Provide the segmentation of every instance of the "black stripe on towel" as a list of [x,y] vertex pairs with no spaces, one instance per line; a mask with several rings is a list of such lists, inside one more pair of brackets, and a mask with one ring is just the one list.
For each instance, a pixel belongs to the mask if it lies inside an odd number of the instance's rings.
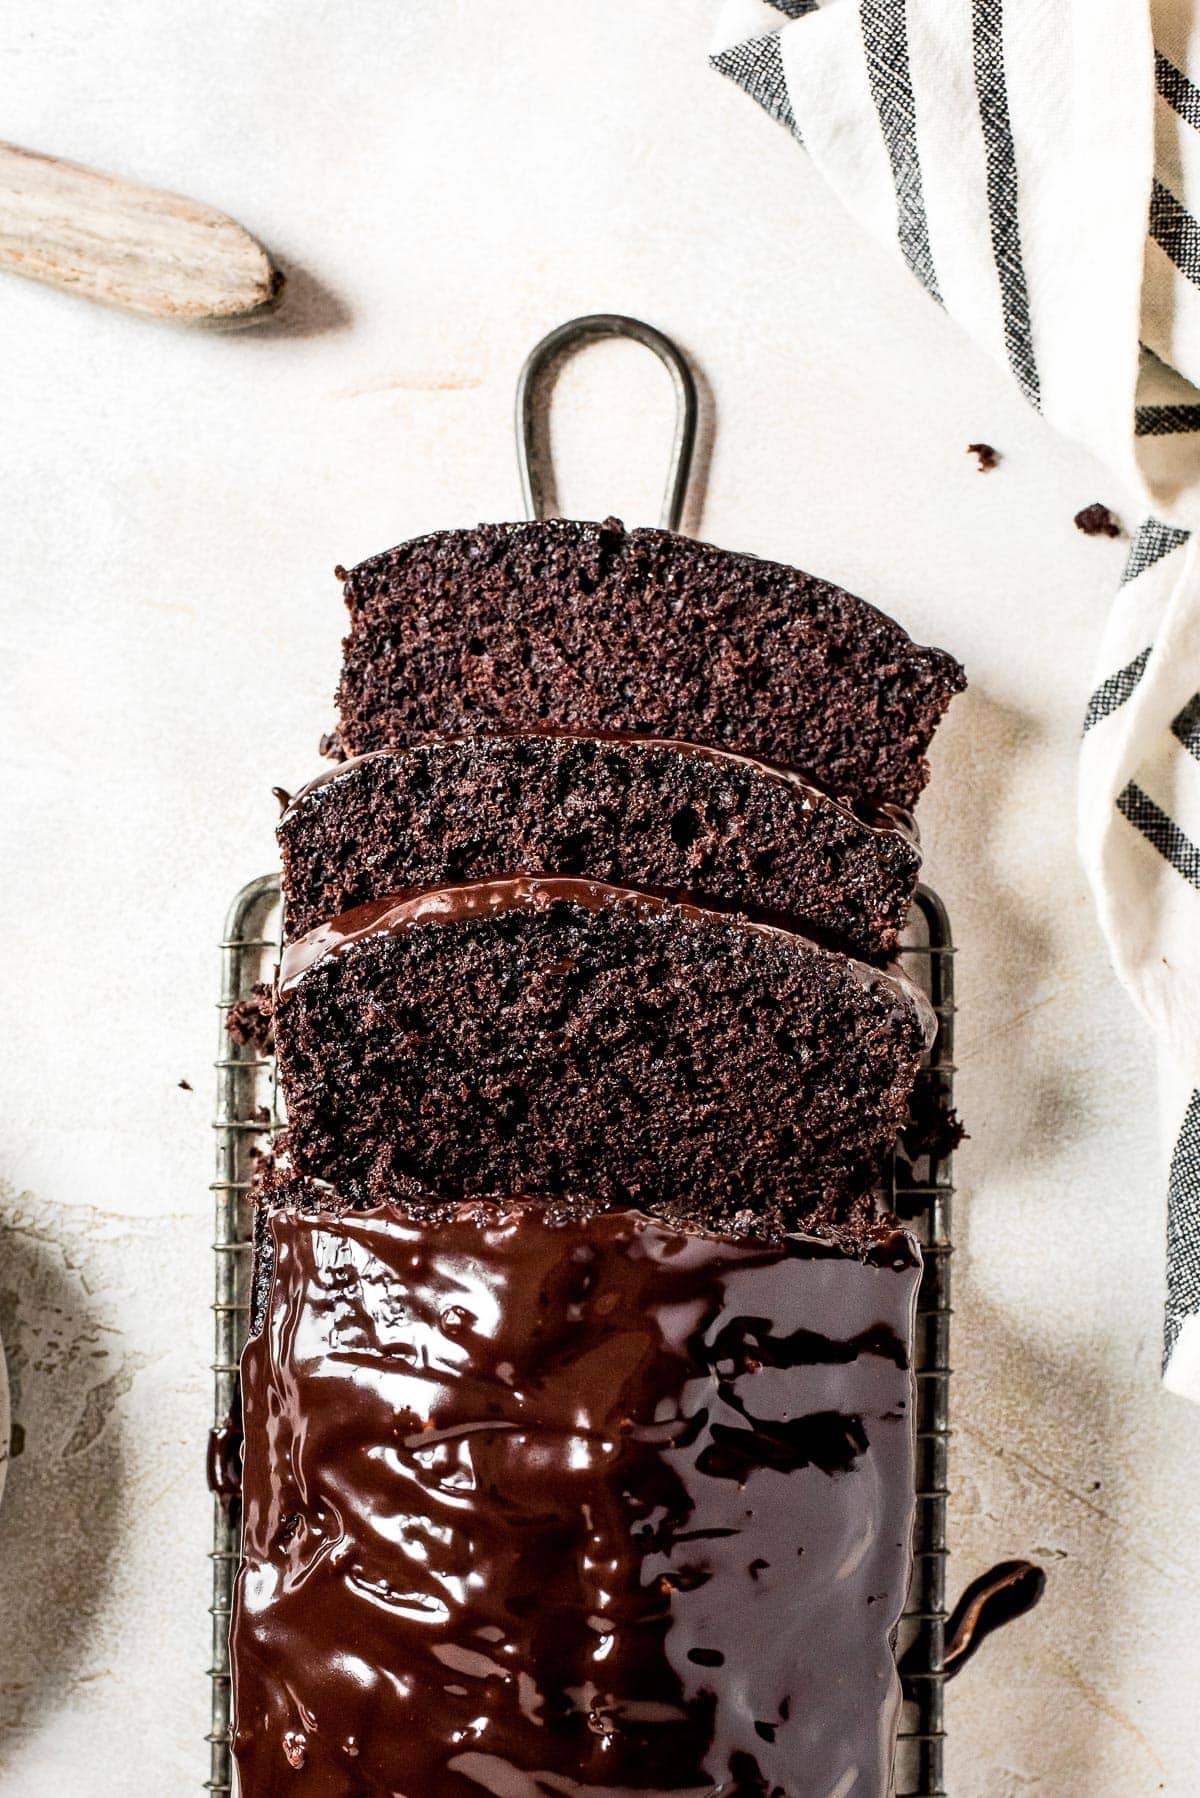
[[1179,69],[1160,52],[1155,52],[1156,85],[1159,93],[1164,99],[1186,123],[1200,130],[1200,89]]
[[1116,804],[1119,811],[1178,873],[1193,886],[1200,888],[1200,849],[1160,807],[1135,783],[1130,782],[1117,797]]
[[770,32],[760,37],[749,39],[711,56],[709,60],[712,67],[732,80],[799,140],[800,135],[788,92],[778,34]]
[[1039,405],[1040,389],[1021,246],[1018,201],[1018,174],[1008,106],[1003,50],[1003,0],[971,0],[975,82],[985,148],[990,231],[1002,306],[1006,350],[1011,367],[1027,399]]
[[889,159],[896,199],[898,241],[906,263],[934,298],[941,299],[932,256],[923,190],[913,91],[911,81],[905,4],[889,0],[860,0],[860,19],[868,79],[884,143]]
[[767,0],[767,3],[791,19],[799,18],[817,9],[820,0]]
[[1148,646],[1124,667],[1105,679],[1092,694],[1085,712],[1082,730],[1085,734],[1096,724],[1115,711],[1128,700],[1140,681],[1153,647]]
[[1200,693],[1196,693],[1182,709],[1172,721],[1170,729],[1182,746],[1197,759],[1200,760]]
[[1151,405],[1138,407],[1135,413],[1135,434],[1140,437],[1173,435],[1200,431],[1200,404]]
[[1200,227],[1195,219],[1169,189],[1155,178],[1152,189],[1149,225],[1150,235],[1185,277],[1194,284],[1200,285]]
[[1165,524],[1153,518],[1147,518],[1140,525],[1132,542],[1121,579],[1121,585],[1127,584],[1145,572],[1169,553],[1187,541],[1190,533]]
[[1164,1338],[1164,1368],[1171,1355],[1185,1318],[1200,1311],[1200,1091],[1193,1091],[1171,1158],[1168,1185],[1167,1245],[1167,1299]]

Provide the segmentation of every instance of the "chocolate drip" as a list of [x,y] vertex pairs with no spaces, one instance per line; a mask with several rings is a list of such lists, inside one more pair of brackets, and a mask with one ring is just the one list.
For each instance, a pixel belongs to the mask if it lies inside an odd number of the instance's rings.
[[241,1493],[243,1433],[240,1416],[228,1415],[220,1426],[209,1431],[206,1458],[206,1473],[208,1488],[226,1506]]
[[234,1618],[235,1746],[244,1798],[288,1791],[309,1798],[404,1792],[408,1798],[619,1798],[881,1793],[887,1789],[899,1690],[891,1642],[908,1581],[913,1500],[911,1332],[920,1257],[908,1236],[881,1231],[853,1255],[810,1237],[770,1244],[678,1231],[632,1211],[557,1222],[533,1204],[466,1206],[420,1225],[395,1207],[337,1216],[277,1210],[268,1220],[272,1266],[264,1326],[245,1351],[244,1557]]
[[1034,1608],[1044,1592],[1046,1577],[1041,1567],[1024,1560],[1001,1562],[972,1582],[964,1591],[946,1624],[943,1664],[947,1679],[953,1677],[967,1664],[989,1636],[1004,1625]]

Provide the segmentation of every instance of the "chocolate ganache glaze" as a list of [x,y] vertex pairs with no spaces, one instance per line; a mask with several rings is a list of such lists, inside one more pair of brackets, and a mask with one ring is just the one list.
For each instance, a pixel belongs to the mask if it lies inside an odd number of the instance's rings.
[[[669,909],[694,922],[719,919],[721,915],[701,906],[597,880],[571,876],[523,874],[403,892],[363,904],[321,924],[282,948],[277,977],[277,1002],[282,1003],[304,974],[324,957],[340,955],[373,938],[428,926],[451,925],[522,909],[533,911],[557,904],[574,905],[593,912],[623,906],[646,914]],[[896,1012],[911,1012],[918,1020],[928,1048],[936,1038],[937,1017],[925,993],[894,963],[882,968],[822,946],[779,924],[742,916],[741,927],[761,935],[795,939],[836,962],[864,988],[887,996]]]
[[459,1206],[418,1224],[397,1207],[334,1212],[320,1205],[272,1209],[264,1238],[271,1265],[265,1312],[244,1354],[244,1545],[233,1627],[235,1746],[243,1797],[397,1795],[407,1798],[626,1798],[667,1793],[696,1798],[883,1798],[889,1787],[900,1694],[892,1643],[909,1576],[914,1484],[910,1352],[920,1253],[907,1235],[880,1229],[852,1252],[806,1236],[769,1244],[680,1231],[632,1211],[561,1220],[531,1204]]

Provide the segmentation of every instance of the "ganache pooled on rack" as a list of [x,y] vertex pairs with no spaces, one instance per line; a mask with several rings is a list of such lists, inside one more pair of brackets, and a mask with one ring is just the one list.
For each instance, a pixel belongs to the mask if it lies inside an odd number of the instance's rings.
[[630,1210],[570,1218],[527,1203],[450,1206],[416,1219],[395,1202],[358,1212],[303,1181],[264,1201],[259,1316],[244,1358],[244,1550],[231,1637],[238,1706],[234,1743],[244,1798],[295,1790],[309,1798],[400,1792],[451,1798],[507,1793],[749,1798],[887,1792],[901,1694],[891,1644],[907,1588],[914,1500],[911,1331],[921,1261],[909,1236],[882,1227],[865,1233],[852,1250],[806,1236],[771,1243],[679,1230]]

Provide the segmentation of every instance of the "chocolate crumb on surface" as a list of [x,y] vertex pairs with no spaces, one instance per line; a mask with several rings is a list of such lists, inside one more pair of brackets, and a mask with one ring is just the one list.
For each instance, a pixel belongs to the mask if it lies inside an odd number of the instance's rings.
[[949,1104],[943,1078],[924,1068],[918,1073],[909,1101],[908,1116],[901,1131],[900,1148],[910,1163],[923,1156],[943,1158],[951,1154],[968,1135],[954,1108]]
[[181,1078],[177,1083],[178,1087],[182,1090],[190,1092],[194,1090],[190,1082],[185,1078]]
[[1074,522],[1077,529],[1084,535],[1116,538],[1122,535],[1122,527],[1119,521],[1109,508],[1102,503],[1096,502],[1084,508],[1074,516]]
[[255,1045],[267,1050],[273,1048],[273,1022],[274,1000],[271,985],[259,981],[253,986],[249,995],[230,1006],[226,1015],[226,1029],[232,1040],[242,1046]]
[[984,442],[978,442],[967,445],[967,453],[972,454],[977,458],[978,472],[989,472],[997,467],[1001,458],[999,454],[993,446]]

